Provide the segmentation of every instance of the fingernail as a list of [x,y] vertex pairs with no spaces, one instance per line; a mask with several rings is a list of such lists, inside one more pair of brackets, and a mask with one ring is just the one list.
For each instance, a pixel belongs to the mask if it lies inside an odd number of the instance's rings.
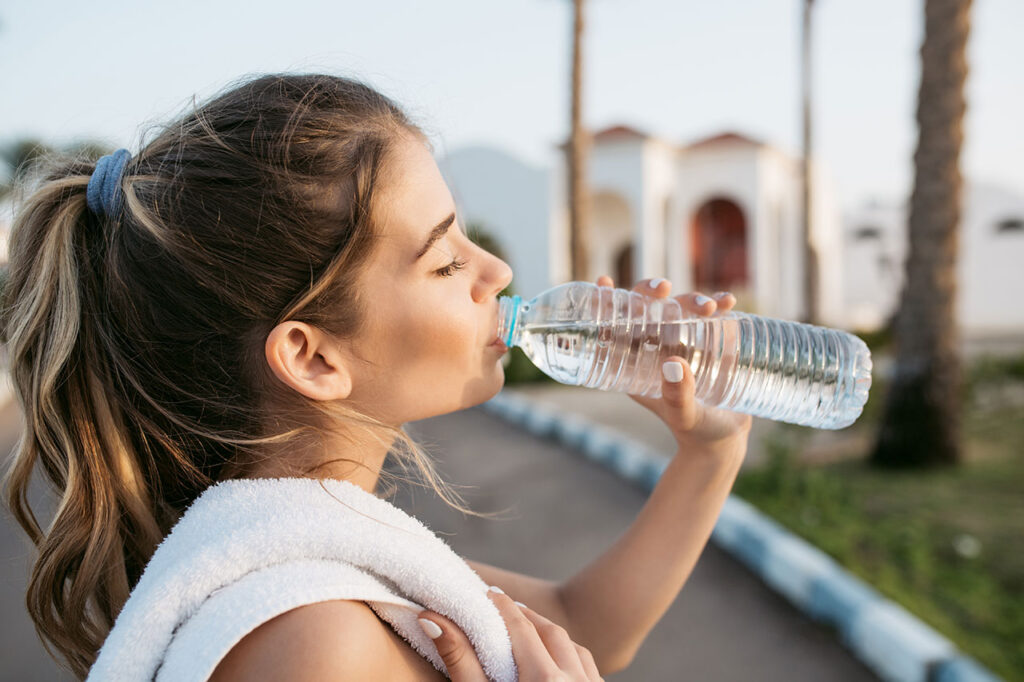
[[730,292],[718,292],[714,294],[714,298],[716,299],[720,299],[730,295]]
[[418,620],[421,627],[425,634],[432,639],[436,639],[442,635],[442,629],[435,623],[427,619],[420,618]]
[[678,383],[682,381],[684,375],[682,365],[679,361],[668,361],[663,364],[663,374],[666,380],[672,383]]
[[522,608],[527,608],[526,605],[521,602],[517,601],[513,602],[518,606]]
[[666,281],[664,278],[658,278],[650,281],[649,284],[650,288],[657,289],[660,285],[662,283]]
[[697,295],[695,301],[698,306],[702,306],[713,300],[703,295]]
[[500,594],[504,594],[504,591],[500,588],[496,586],[490,586],[488,591],[495,592]]

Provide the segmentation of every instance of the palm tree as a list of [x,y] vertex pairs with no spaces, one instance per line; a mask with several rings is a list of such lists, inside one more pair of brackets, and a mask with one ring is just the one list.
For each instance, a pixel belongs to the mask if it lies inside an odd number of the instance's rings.
[[21,138],[7,144],[0,148],[0,166],[3,176],[0,180],[0,200],[6,198],[11,192],[17,182],[36,159],[53,152],[53,148],[39,140],[34,138]]
[[587,236],[589,202],[586,189],[585,172],[590,143],[589,135],[583,128],[581,122],[582,96],[582,43],[584,24],[584,0],[573,0],[574,10],[573,49],[571,84],[571,131],[568,152],[570,244],[571,272],[573,280],[587,280],[590,274],[588,260],[589,242]]
[[73,143],[59,148],[48,144],[36,138],[24,137],[9,142],[0,148],[0,199],[5,199],[30,168],[34,162],[46,156],[56,153],[60,153],[96,159],[110,151],[108,146],[100,143],[86,141]]
[[881,466],[917,466],[958,463],[961,458],[961,425],[960,418],[962,371],[958,348],[958,327],[955,313],[957,256],[962,184],[959,162],[963,136],[962,121],[966,106],[964,88],[967,72],[966,45],[969,32],[971,0],[925,0],[925,31],[921,52],[922,73],[916,113],[919,135],[914,161],[915,177],[909,217],[909,251],[906,263],[906,280],[894,326],[896,349],[895,368],[871,462]]
[[812,55],[811,48],[812,16],[813,0],[805,0],[803,9],[802,52],[802,113],[803,135],[802,176],[802,225],[805,260],[804,279],[804,297],[806,304],[803,321],[810,324],[815,324],[819,316],[818,305],[818,256],[811,237],[813,214],[811,165],[812,161],[811,80],[812,75],[811,60]]

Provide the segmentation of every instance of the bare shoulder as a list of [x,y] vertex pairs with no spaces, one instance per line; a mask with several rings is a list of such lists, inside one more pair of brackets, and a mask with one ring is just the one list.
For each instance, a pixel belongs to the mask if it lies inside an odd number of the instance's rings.
[[391,629],[379,620],[374,612],[365,602],[350,600],[333,600],[306,605],[277,616],[249,633],[220,661],[209,682],[234,682],[242,680],[339,680],[391,679],[394,666],[393,643],[388,633]]

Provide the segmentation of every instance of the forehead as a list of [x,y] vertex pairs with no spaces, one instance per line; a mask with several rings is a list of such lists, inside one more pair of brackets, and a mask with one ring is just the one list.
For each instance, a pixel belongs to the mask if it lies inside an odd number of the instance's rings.
[[452,211],[453,204],[450,191],[431,153],[423,142],[412,137],[405,137],[397,144],[388,160],[387,178],[379,193],[382,237],[413,239],[419,246],[425,240],[431,228]]

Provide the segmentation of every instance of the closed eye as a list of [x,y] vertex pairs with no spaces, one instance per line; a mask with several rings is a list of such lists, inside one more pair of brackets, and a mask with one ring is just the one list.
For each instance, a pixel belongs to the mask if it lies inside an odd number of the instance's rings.
[[448,265],[434,272],[439,275],[445,277],[450,277],[457,271],[462,269],[467,265],[468,261],[456,258]]

